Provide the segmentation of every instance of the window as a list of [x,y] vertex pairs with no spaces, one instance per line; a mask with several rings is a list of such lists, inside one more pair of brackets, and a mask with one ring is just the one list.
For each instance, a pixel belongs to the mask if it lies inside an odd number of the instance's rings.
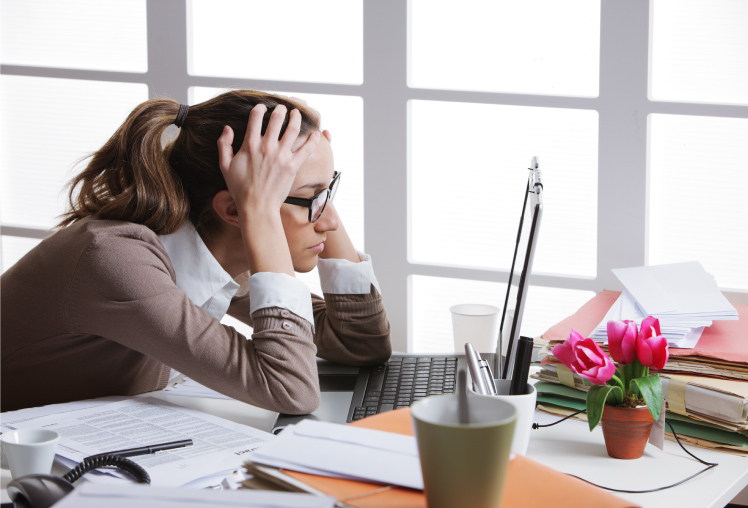
[[[322,113],[323,125],[332,131],[336,168],[344,174],[336,204],[356,245],[372,255],[392,327],[395,350],[446,351],[452,349],[449,305],[471,301],[501,306],[526,168],[532,156],[539,156],[545,179],[545,211],[522,333],[537,336],[601,290],[621,288],[611,268],[698,259],[732,297],[748,302],[748,276],[743,259],[748,249],[743,195],[748,171],[748,9],[744,0],[652,0],[648,3],[607,0],[523,1],[464,0],[458,9],[445,0],[386,2],[355,0],[291,1],[187,0],[183,3],[136,0],[89,1],[3,0],[0,9],[1,69],[0,227],[3,271],[46,235],[64,206],[64,187],[82,156],[98,148],[134,106],[151,96],[170,96],[182,102],[197,103],[226,88],[256,88],[301,97]],[[314,273],[300,276],[316,291],[320,290]]]

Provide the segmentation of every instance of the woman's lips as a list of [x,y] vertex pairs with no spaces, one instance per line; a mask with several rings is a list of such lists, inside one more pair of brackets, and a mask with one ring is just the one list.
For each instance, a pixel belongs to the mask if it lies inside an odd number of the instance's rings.
[[318,254],[322,252],[324,249],[324,242],[320,242],[320,243],[309,248],[307,249],[313,252]]

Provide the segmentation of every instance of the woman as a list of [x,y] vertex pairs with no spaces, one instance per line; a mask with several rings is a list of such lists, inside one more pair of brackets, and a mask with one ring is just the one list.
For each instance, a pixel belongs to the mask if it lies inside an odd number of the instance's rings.
[[[2,276],[2,411],[115,394],[131,395],[164,388],[172,368],[228,396],[267,409],[294,414],[310,413],[320,404],[315,355],[336,362],[358,365],[378,364],[390,357],[389,327],[368,255],[356,252],[331,202],[341,177],[334,170],[329,132],[320,133],[317,112],[294,100],[253,91],[233,91],[189,108],[167,99],[150,100],[138,106],[104,146],[94,154],[85,170],[71,181],[69,212],[64,215],[58,231],[43,241]],[[313,295],[293,274],[311,270],[318,264],[325,299]],[[227,313],[253,326],[252,341],[218,321]],[[172,122],[180,128],[179,135],[162,149],[162,134]]]

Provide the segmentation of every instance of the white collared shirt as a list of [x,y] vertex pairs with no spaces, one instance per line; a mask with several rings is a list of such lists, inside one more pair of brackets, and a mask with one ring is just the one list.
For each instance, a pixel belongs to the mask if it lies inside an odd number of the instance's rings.
[[[240,276],[235,280],[227,273],[213,256],[191,223],[187,222],[173,234],[159,236],[175,270],[177,286],[185,292],[192,302],[211,316],[219,320],[224,317],[234,296],[249,291],[250,301],[250,314],[261,308],[276,307],[288,309],[306,320],[314,327],[310,290],[302,281],[287,274],[271,272],[259,272],[246,279],[246,275]],[[379,290],[379,284],[374,274],[370,255],[358,252],[361,263],[355,263],[342,259],[319,259],[318,266],[323,293],[334,294],[369,294],[372,284]],[[236,281],[247,283],[248,287]]]

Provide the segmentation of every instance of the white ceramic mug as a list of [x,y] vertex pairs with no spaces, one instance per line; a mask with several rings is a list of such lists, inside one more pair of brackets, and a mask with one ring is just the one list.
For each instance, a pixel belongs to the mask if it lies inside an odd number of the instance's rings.
[[52,466],[60,436],[57,432],[46,429],[21,429],[3,433],[2,438],[2,446],[3,454],[6,459],[13,478],[17,478],[31,474],[49,474]]
[[450,307],[452,317],[453,333],[455,352],[461,354],[465,351],[464,346],[466,342],[470,342],[475,350],[481,353],[495,353],[497,345],[499,320],[499,309],[494,306],[482,304],[461,304]]
[[515,453],[522,455],[526,455],[529,443],[534,418],[537,395],[536,390],[532,384],[527,383],[527,393],[520,395],[509,395],[511,380],[494,380],[498,395],[494,396],[481,395],[474,391],[472,385],[468,391],[471,397],[488,397],[499,398],[513,405],[517,411],[517,420],[511,450]]

